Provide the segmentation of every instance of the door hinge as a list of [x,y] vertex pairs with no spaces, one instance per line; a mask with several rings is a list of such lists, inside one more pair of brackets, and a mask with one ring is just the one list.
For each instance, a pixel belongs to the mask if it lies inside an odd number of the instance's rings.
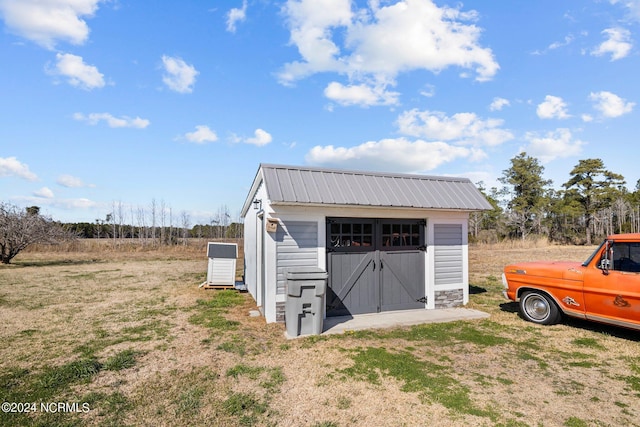
[[426,305],[427,301],[427,297],[425,296],[426,297],[422,297],[416,300],[418,302],[425,303]]
[[422,246],[418,246],[417,249],[421,251],[425,251],[427,250],[427,246],[425,245],[420,245]]

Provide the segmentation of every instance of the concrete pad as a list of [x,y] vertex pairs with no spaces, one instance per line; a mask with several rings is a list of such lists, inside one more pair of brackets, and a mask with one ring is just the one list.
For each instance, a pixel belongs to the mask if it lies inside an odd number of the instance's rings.
[[422,309],[395,311],[387,312],[325,318],[323,325],[323,335],[328,334],[336,334],[359,330],[387,328],[416,325],[420,324],[448,322],[462,320],[473,320],[489,318],[489,314],[478,310],[463,308],[449,308],[432,310]]

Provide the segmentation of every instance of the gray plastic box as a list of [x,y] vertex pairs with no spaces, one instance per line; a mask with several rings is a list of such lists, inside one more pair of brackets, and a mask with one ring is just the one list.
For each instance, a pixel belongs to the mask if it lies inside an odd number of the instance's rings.
[[296,337],[302,335],[318,335],[322,333],[326,288],[328,273],[319,268],[311,267],[298,267],[286,269],[285,274],[287,285],[287,297],[285,305],[285,314],[286,332],[289,337]]

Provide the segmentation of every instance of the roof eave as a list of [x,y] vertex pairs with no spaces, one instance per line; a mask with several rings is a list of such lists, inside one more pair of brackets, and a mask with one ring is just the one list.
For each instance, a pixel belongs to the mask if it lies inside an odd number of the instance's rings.
[[260,185],[264,180],[262,171],[262,167],[259,167],[257,172],[242,208],[241,211],[240,217],[243,218],[245,217],[254,199],[258,189]]
[[386,209],[403,210],[446,211],[475,212],[489,210],[484,208],[469,208],[447,207],[433,207],[411,206],[385,205],[375,205],[353,204],[339,204],[319,203],[276,201],[270,200],[270,206],[290,206],[301,207],[346,208]]

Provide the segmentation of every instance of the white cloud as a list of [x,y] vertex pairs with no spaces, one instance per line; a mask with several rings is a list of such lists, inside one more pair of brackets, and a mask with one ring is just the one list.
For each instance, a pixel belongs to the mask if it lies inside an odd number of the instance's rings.
[[42,188],[33,192],[34,196],[42,198],[50,199],[54,198],[54,194],[52,190],[47,187],[42,187]]
[[89,28],[84,18],[91,18],[95,13],[101,0],[0,0],[0,12],[9,31],[34,42],[47,49],[53,49],[58,41],[66,41],[75,45],[81,45],[87,40],[89,33]]
[[163,82],[172,90],[179,93],[192,93],[196,77],[199,73],[193,66],[188,64],[180,58],[163,55],[162,58],[165,74],[163,76]]
[[283,84],[289,84],[296,80],[317,72],[330,71],[346,71],[344,65],[336,57],[339,53],[339,49],[332,39],[332,28],[346,27],[350,25],[352,17],[351,0],[304,0],[300,1],[288,0],[283,8],[290,28],[290,42],[296,46],[303,59],[303,62],[292,62],[285,65],[279,76],[280,80]]
[[254,137],[245,139],[244,142],[250,144],[258,146],[263,146],[269,144],[272,140],[272,136],[267,132],[259,128],[254,131]]
[[550,50],[554,50],[568,45],[572,43],[575,39],[573,35],[567,35],[569,36],[565,36],[564,40],[561,42],[555,42],[549,45],[548,48]]
[[510,101],[504,98],[499,97],[495,97],[489,107],[490,111],[498,111],[502,110],[505,106],[510,106]]
[[348,76],[351,86],[356,86],[363,81],[373,81],[382,86],[393,85],[399,73],[422,69],[437,73],[452,66],[475,71],[477,81],[491,80],[499,68],[491,50],[480,46],[479,41],[481,30],[474,23],[478,15],[474,12],[463,12],[456,8],[438,7],[430,0],[402,0],[382,7],[379,1],[368,2],[368,8],[353,11],[351,0],[288,0],[283,10],[288,19],[291,43],[297,47],[301,60],[285,64],[279,75],[281,84],[289,84],[315,73],[324,72],[335,72]]
[[127,117],[129,116],[116,117],[108,113],[91,113],[87,115],[80,113],[75,113],[73,116],[74,119],[80,121],[84,121],[91,125],[95,125],[104,120],[110,128],[136,128],[143,129],[150,125],[150,121],[139,117],[133,118]]
[[442,142],[427,142],[422,140],[410,141],[404,138],[386,139],[379,141],[370,141],[354,147],[315,146],[307,154],[305,159],[309,164],[372,170],[412,172],[417,172],[433,170],[442,164],[461,158],[480,159],[483,155],[482,151],[462,147],[458,147]]
[[98,71],[97,67],[85,64],[82,57],[68,53],[64,54],[58,53],[56,56],[57,62],[54,70],[48,70],[52,74],[66,77],[70,85],[86,90],[105,87],[104,75]]
[[632,102],[628,102],[624,99],[608,91],[603,91],[595,93],[591,92],[589,99],[595,102],[594,107],[597,110],[601,113],[603,117],[610,118],[614,118],[631,112],[636,103]]
[[525,139],[529,142],[528,146],[519,150],[539,159],[544,164],[556,159],[576,156],[580,154],[585,143],[580,140],[574,139],[569,129],[560,128],[542,135],[537,133],[530,132],[525,135]]
[[345,86],[337,82],[331,82],[325,89],[324,93],[326,97],[336,102],[341,105],[347,106],[352,105],[360,105],[364,107],[375,105],[397,105],[399,93],[395,92],[386,91],[384,86],[379,86],[372,87],[365,84]]
[[25,179],[29,181],[37,181],[37,176],[33,173],[29,170],[29,166],[19,161],[18,161],[16,157],[10,157],[4,158],[0,157],[0,177],[15,176]]
[[539,118],[544,119],[566,119],[571,117],[567,112],[567,105],[562,98],[550,95],[545,96],[545,101],[538,105],[536,111]]
[[611,61],[619,60],[627,56],[632,48],[631,37],[631,33],[627,30],[623,28],[612,28],[601,31],[608,38],[596,48],[592,50],[591,54],[595,56],[601,56],[611,54]]
[[450,117],[441,112],[423,111],[413,109],[402,113],[398,118],[396,123],[401,134],[433,140],[453,141],[458,145],[496,146],[514,138],[510,131],[501,128],[503,121],[499,119],[492,119],[482,120],[473,113],[457,113]]
[[56,183],[64,187],[71,188],[93,187],[93,185],[86,185],[80,178],[65,174],[59,176]]
[[99,206],[97,202],[84,198],[71,199],[49,198],[41,196],[34,197],[21,197],[19,198],[22,202],[42,206],[48,206],[66,210],[89,209]]
[[421,95],[429,98],[435,96],[435,88],[434,86],[430,84],[426,84],[422,90],[420,92]]
[[227,31],[235,33],[236,29],[236,23],[245,21],[246,17],[247,5],[247,1],[243,0],[242,8],[233,8],[228,12],[227,17]]
[[206,125],[197,125],[195,132],[186,133],[184,137],[190,142],[193,142],[197,144],[205,144],[209,142],[214,142],[218,140],[217,134]]
[[51,205],[59,208],[72,210],[75,209],[87,209],[92,208],[98,206],[98,203],[89,199],[83,198],[79,198],[75,199],[56,199]]
[[640,0],[610,0],[610,4],[616,4],[620,3],[623,7],[627,8],[627,12],[628,14],[627,18],[632,21],[640,21]]

